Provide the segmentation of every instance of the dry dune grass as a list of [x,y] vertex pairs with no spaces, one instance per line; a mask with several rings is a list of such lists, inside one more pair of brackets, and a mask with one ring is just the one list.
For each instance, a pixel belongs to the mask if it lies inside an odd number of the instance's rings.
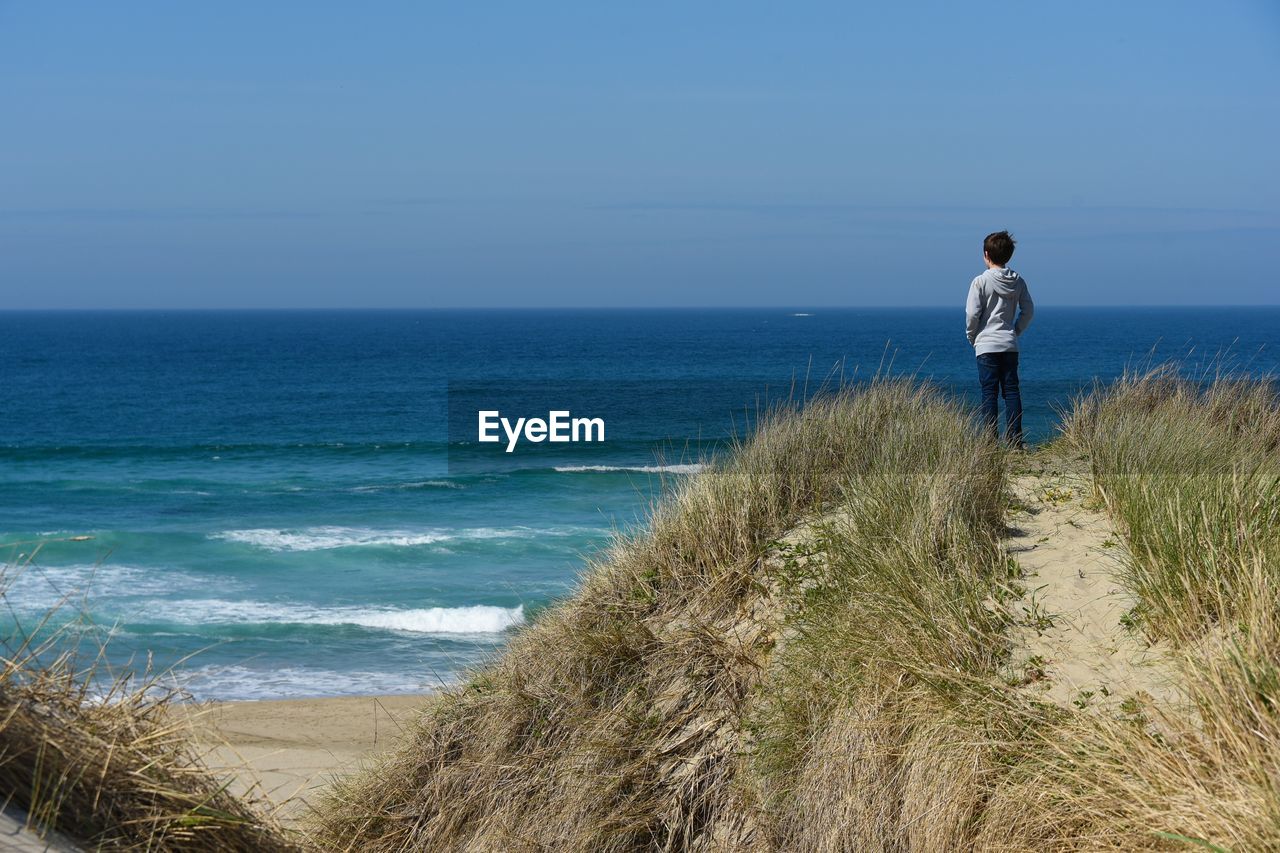
[[1188,641],[1212,626],[1230,622],[1255,603],[1252,587],[1257,562],[1274,567],[1280,554],[1280,398],[1273,383],[1222,377],[1208,384],[1181,378],[1171,366],[1126,377],[1078,403],[1066,426],[1067,439],[1089,456],[1097,488],[1134,552],[1124,580],[1143,603],[1135,617],[1148,635]]
[[[173,703],[187,698],[155,673],[115,673],[107,668],[103,635],[76,618],[72,601],[65,600],[31,625],[12,614],[11,628],[0,640],[0,803],[17,805],[27,813],[29,827],[41,835],[55,834],[90,850],[261,852],[298,850],[273,819],[227,792],[225,782],[203,766],[186,714],[173,713]],[[11,543],[8,565],[0,566],[0,607],[9,607],[8,586],[33,565],[42,543]]]
[[[1078,402],[1055,452],[1081,455],[1129,551],[1118,577],[1138,603],[1127,624],[1177,651],[1181,702],[1125,701],[1073,708],[1039,699],[1011,676],[1011,636],[1030,618],[1023,574],[1002,545],[1010,458],[984,438],[957,404],[920,385],[882,381],[772,413],[727,461],[685,482],[655,508],[646,530],[621,538],[585,576],[580,591],[518,635],[499,659],[425,705],[403,746],[335,786],[316,811],[300,847],[331,850],[840,851],[1280,849],[1280,580],[1276,575],[1280,406],[1270,385],[1224,379],[1206,386],[1160,371],[1123,380]],[[276,850],[290,841],[201,772],[160,697],[143,690],[91,702],[69,665],[35,668],[29,655],[0,676],[0,781],[43,822],[109,849]]]
[[1280,399],[1271,383],[1224,378],[1205,383],[1180,378],[1172,367],[1128,377],[1080,402],[1067,424],[1067,440],[1089,456],[1095,484],[1131,551],[1121,578],[1140,600],[1132,619],[1134,629],[1177,646],[1186,708],[1131,707],[1121,715],[1070,714],[1043,731],[1034,753],[993,797],[982,846],[1011,849],[1064,847],[1068,838],[1079,848],[1126,850],[1163,844],[1227,850],[1280,850],[1280,585],[1276,560],[1280,534],[1280,462]]
[[[186,724],[169,711],[176,694],[151,684],[134,685],[122,680],[107,688],[104,695],[91,693],[89,685],[99,683],[92,673],[77,669],[70,654],[50,659],[33,649],[10,650],[0,662],[0,792],[28,812],[32,825],[42,832],[55,831],[89,849],[168,851],[282,851],[296,849],[273,822],[226,792],[221,782],[200,764]],[[55,637],[42,649],[47,652],[60,639]]]
[[[801,568],[803,595],[791,601],[784,642],[773,658],[768,688],[750,711],[759,738],[751,758],[773,825],[773,846],[797,850],[954,849],[963,842],[982,794],[979,781],[991,759],[975,726],[997,722],[970,720],[966,705],[984,702],[1008,653],[1007,628],[1012,618],[1014,571],[1000,546],[1004,467],[991,453],[955,413],[946,413],[916,446],[928,467],[898,463],[868,470],[852,481],[840,514],[821,528],[820,559],[807,560]],[[912,443],[894,439],[899,452],[913,452]]]
[[[997,543],[1004,473],[996,448],[982,441],[960,409],[930,389],[884,381],[772,415],[726,464],[691,480],[655,509],[648,531],[620,541],[588,575],[579,593],[517,638],[498,662],[434,702],[419,720],[412,744],[335,790],[318,815],[318,841],[334,848],[496,850],[775,849],[781,843],[808,847],[792,816],[810,808],[798,791],[841,799],[847,811],[871,812],[862,793],[882,788],[875,772],[816,793],[810,784],[850,770],[850,762],[825,763],[822,737],[871,742],[893,714],[837,725],[850,714],[844,697],[867,698],[898,678],[914,683],[949,667],[984,669],[1000,651],[987,645],[1003,616],[983,603],[990,573],[1008,573]],[[834,509],[841,522],[819,526],[818,538],[863,542],[846,560],[794,560],[779,539],[807,516]],[[865,666],[825,658],[821,625],[803,617],[819,610],[846,620],[839,641],[865,655]],[[870,834],[891,818],[868,814],[862,824]],[[779,678],[794,685],[778,700],[767,700]],[[746,745],[758,737],[764,759],[751,761]],[[815,818],[812,831],[846,831]],[[930,630],[920,631],[921,613],[935,613]],[[860,584],[867,594],[860,602],[846,599]],[[789,663],[773,661],[780,639]],[[882,738],[888,748],[902,743],[897,734]],[[844,815],[834,798],[822,807]],[[882,701],[897,710],[896,692]],[[879,811],[901,812],[890,800]]]
[[[1010,628],[1027,614],[1020,571],[1000,547],[1008,460],[976,433],[960,409],[928,390],[885,382],[773,418],[724,466],[690,481],[655,513],[650,531],[622,541],[588,576],[580,593],[521,636],[502,659],[424,711],[411,744],[336,790],[317,817],[315,843],[340,850],[981,850],[1280,849],[1280,681],[1275,568],[1275,398],[1266,386],[1225,380],[1204,389],[1163,372],[1127,380],[1079,402],[1056,451],[1089,454],[1095,485],[1131,549],[1120,577],[1139,603],[1134,629],[1173,642],[1180,658],[1183,704],[1158,705],[1138,699],[1074,709],[1039,700],[1009,679]],[[1213,476],[1185,477],[1188,459]]]

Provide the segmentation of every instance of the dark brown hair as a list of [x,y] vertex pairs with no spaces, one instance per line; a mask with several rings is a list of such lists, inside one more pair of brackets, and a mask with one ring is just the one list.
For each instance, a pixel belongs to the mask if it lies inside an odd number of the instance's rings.
[[1006,231],[998,231],[987,235],[983,244],[984,252],[989,260],[1001,266],[1005,265],[1013,256],[1016,244],[1014,238]]

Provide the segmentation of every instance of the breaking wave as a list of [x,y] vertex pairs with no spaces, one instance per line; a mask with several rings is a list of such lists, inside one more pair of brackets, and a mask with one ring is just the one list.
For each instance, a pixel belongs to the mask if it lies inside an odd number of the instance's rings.
[[561,473],[608,472],[670,473],[679,474],[695,474],[707,469],[706,463],[687,463],[685,464],[626,466],[592,465],[558,466],[554,470]]

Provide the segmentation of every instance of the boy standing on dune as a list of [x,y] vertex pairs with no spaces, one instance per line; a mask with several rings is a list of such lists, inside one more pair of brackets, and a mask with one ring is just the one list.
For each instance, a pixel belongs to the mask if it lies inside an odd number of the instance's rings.
[[1006,266],[1014,253],[1015,241],[1006,230],[988,234],[983,243],[983,258],[988,270],[971,281],[966,307],[966,326],[968,340],[975,350],[981,389],[981,417],[993,433],[998,435],[998,397],[1003,397],[1006,411],[1005,441],[1012,446],[1021,447],[1023,443],[1022,410],[1018,376],[1019,338],[1031,322],[1034,308],[1026,283],[1018,274]]

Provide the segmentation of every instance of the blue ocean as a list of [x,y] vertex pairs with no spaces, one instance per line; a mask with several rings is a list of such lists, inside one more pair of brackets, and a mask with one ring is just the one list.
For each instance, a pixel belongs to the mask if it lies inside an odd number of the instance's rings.
[[[570,589],[613,533],[640,523],[651,500],[716,454],[770,402],[802,399],[821,387],[888,374],[917,376],[974,399],[976,372],[959,309],[813,309],[744,310],[279,312],[12,312],[0,314],[0,371],[6,400],[0,423],[0,562],[4,571],[0,633],[12,645],[59,604],[51,625],[75,620],[110,638],[107,661],[120,670],[150,662],[199,698],[246,699],[428,691],[496,652],[513,632]],[[1021,370],[1029,438],[1044,441],[1073,394],[1130,368],[1174,357],[1192,371],[1223,365],[1240,372],[1273,373],[1280,364],[1280,308],[1094,309],[1041,307],[1024,341]],[[492,385],[523,391],[525,403],[555,408],[557,391],[627,414],[627,425],[600,444],[545,453],[485,455],[449,412],[469,406],[467,394]]]

